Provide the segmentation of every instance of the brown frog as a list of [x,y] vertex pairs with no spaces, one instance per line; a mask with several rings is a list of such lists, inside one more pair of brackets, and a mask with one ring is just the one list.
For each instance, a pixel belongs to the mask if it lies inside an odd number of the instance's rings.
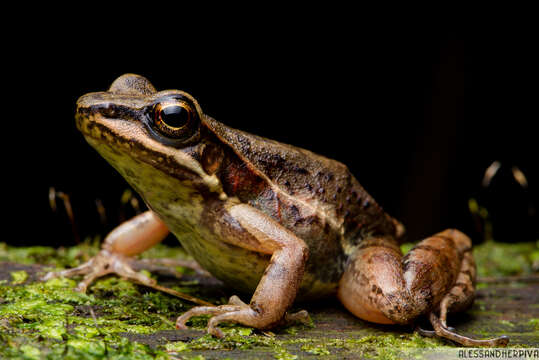
[[230,128],[204,114],[196,100],[187,93],[177,90],[157,91],[145,77],[127,73],[115,80],[108,91],[85,94],[77,101],[76,124],[88,142],[114,167],[143,198],[150,210],[119,226],[106,237],[101,253],[78,268],[48,274],[47,277],[85,275],[78,288],[83,292],[96,277],[115,273],[143,284],[155,285],[155,281],[133,270],[129,264],[129,257],[140,253],[162,240],[171,231],[203,268],[238,292],[253,294],[249,305],[234,295],[226,305],[196,307],[177,318],[177,328],[183,328],[191,316],[207,314],[212,316],[208,323],[208,332],[220,337],[219,323],[229,321],[260,329],[269,328],[285,321],[306,319],[306,311],[293,314],[286,313],[296,299],[311,299],[336,295],[347,309],[361,319],[381,324],[408,324],[423,314],[428,316],[434,328],[432,332],[422,331],[427,335],[438,335],[469,346],[502,346],[508,343],[507,337],[487,340],[475,340],[459,335],[446,324],[448,311],[462,311],[473,302],[476,271],[469,238],[457,230],[446,230],[419,242],[404,258],[398,245],[405,228],[385,212],[361,186],[345,165],[305,150]]

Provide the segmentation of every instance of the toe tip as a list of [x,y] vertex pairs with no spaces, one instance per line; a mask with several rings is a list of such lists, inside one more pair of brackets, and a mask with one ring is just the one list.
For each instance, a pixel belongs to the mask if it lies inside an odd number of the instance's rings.
[[497,345],[502,346],[507,346],[510,340],[508,336],[507,335],[503,335],[499,337]]
[[216,328],[212,329],[208,329],[208,333],[209,333],[217,338],[221,339],[222,338],[224,337],[224,333],[219,329]]
[[176,329],[181,330],[186,330],[189,328],[184,324],[180,323],[176,323]]

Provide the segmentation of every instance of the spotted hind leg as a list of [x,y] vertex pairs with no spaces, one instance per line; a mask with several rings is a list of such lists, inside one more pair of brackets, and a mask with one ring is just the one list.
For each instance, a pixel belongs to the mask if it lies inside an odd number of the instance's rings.
[[447,328],[447,316],[448,312],[458,312],[463,311],[470,307],[473,303],[475,296],[476,268],[474,259],[471,251],[466,251],[462,257],[461,268],[459,274],[455,283],[447,295],[442,300],[440,303],[440,321],[443,327]]
[[[338,296],[347,309],[357,316],[368,321],[386,324],[409,324],[422,315],[428,315],[433,326],[435,335],[447,338],[466,346],[505,346],[509,340],[505,337],[487,340],[475,340],[457,334],[446,325],[447,311],[461,311],[473,301],[473,281],[475,277],[475,266],[471,252],[471,240],[459,231],[450,229],[435,235],[420,242],[404,257],[395,241],[390,237],[373,237],[365,240],[355,252],[339,284]],[[441,321],[437,315],[439,310]]]
[[454,313],[464,311],[472,305],[475,297],[476,269],[475,263],[471,249],[463,253],[460,272],[454,285],[446,296],[441,301],[439,307],[439,319],[434,312],[429,315],[429,319],[434,329],[434,332],[439,336],[448,338],[463,345],[470,346],[506,346],[510,339],[506,336],[485,340],[479,340],[467,338],[456,333],[453,328],[447,326],[447,319],[448,313]]

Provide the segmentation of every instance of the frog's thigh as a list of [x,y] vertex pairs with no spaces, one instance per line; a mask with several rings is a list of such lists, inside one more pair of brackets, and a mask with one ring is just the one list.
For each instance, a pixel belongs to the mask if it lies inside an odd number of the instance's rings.
[[127,256],[131,256],[139,254],[152,247],[163,240],[168,235],[169,231],[167,227],[157,216],[153,211],[149,210],[121,224],[108,234],[103,244],[103,249],[107,250],[113,253],[121,254]]
[[208,323],[208,332],[217,336],[223,336],[217,326],[220,322],[227,321],[237,322],[249,326],[257,328],[268,328],[280,322],[288,309],[294,301],[302,279],[305,265],[308,255],[308,248],[304,241],[263,213],[249,205],[241,204],[229,207],[228,212],[241,226],[245,232],[245,239],[241,239],[241,233],[234,239],[224,239],[228,242],[237,246],[262,253],[271,254],[270,262],[263,275],[252,297],[250,304],[240,304],[235,301],[216,309],[206,308],[195,308],[180,316],[177,321],[177,328],[185,328],[186,321],[192,316],[204,314],[211,314],[215,315]]
[[[467,236],[456,230],[447,230],[420,242],[403,258],[399,248],[392,238],[368,238],[356,251],[340,282],[338,296],[347,309],[364,320],[379,323],[409,323],[418,316],[435,309],[453,288],[463,264],[462,260],[465,254],[470,254],[471,242]],[[473,296],[473,285],[470,278],[470,283],[465,285],[471,287],[470,296]],[[466,302],[470,299],[462,297],[458,302]]]

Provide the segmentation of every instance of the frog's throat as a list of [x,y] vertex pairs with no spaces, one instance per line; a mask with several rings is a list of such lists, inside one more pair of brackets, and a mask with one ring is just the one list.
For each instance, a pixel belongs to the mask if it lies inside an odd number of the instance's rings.
[[[207,174],[203,169],[200,163],[185,153],[174,148],[164,145],[148,136],[144,132],[136,123],[120,119],[109,119],[104,117],[99,114],[93,114],[86,118],[78,119],[77,126],[92,146],[98,150],[97,148],[104,145],[112,148],[121,149],[128,153],[136,152],[140,153],[142,160],[150,165],[155,166],[155,161],[163,162],[165,158],[173,160],[174,164],[177,168],[183,168],[199,176],[203,183],[207,186],[208,190],[218,194],[221,200],[226,200],[227,196],[223,190],[221,182],[215,174],[211,175]],[[149,159],[150,153],[156,153],[155,158]]]

